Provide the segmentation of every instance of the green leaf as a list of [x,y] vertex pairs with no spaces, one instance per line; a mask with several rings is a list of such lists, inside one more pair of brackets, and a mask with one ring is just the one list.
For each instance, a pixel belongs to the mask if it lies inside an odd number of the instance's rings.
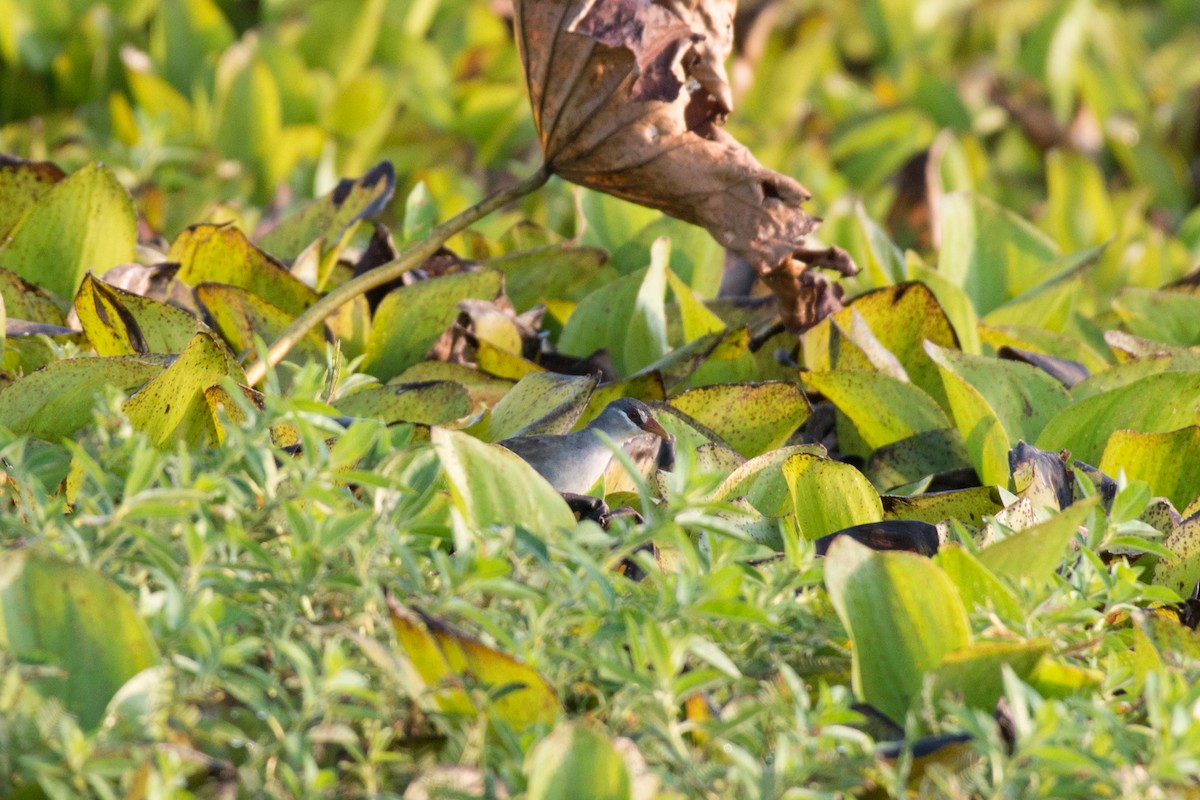
[[920,694],[925,674],[939,666],[947,654],[970,644],[971,638],[967,613],[953,581],[928,558],[905,552],[876,552],[845,536],[835,538],[825,559],[825,583],[836,612],[849,633],[853,647],[852,678],[856,694],[898,724],[903,724],[909,708]]
[[609,349],[615,367],[621,375],[630,375],[664,356],[668,350],[665,315],[666,268],[670,245],[668,240],[659,239],[652,248],[650,266],[621,278],[587,296],[576,308],[567,321],[559,340],[559,349],[568,354],[586,356],[601,348]]
[[1145,433],[1127,430],[1116,430],[1108,440],[1098,467],[1105,474],[1116,476],[1123,470],[1128,480],[1148,483],[1154,495],[1165,497],[1180,509],[1187,508],[1200,493],[1200,427],[1194,425],[1165,433]]
[[973,555],[957,544],[946,544],[941,547],[933,560],[955,584],[965,607],[969,610],[979,609],[984,610],[994,609],[1002,619],[1016,621],[1023,619],[1024,615],[1019,601],[1015,593],[999,579]]
[[483,266],[500,271],[504,274],[506,291],[517,310],[525,310],[552,300],[576,300],[582,297],[581,293],[597,289],[597,280],[610,273],[616,274],[604,266],[609,261],[606,251],[594,248],[580,248],[559,244],[514,253],[482,261]]
[[1068,546],[1099,501],[1098,494],[1072,505],[1044,522],[1014,533],[980,550],[977,555],[979,562],[994,574],[1008,579],[1017,585],[1024,578],[1039,587],[1049,582],[1068,554]]
[[386,423],[407,422],[429,425],[442,425],[465,418],[471,413],[471,398],[465,386],[451,381],[431,381],[420,383],[391,383],[385,386],[371,387],[340,398],[332,403],[342,414],[353,417],[367,417],[381,420]]
[[706,307],[687,284],[672,271],[668,269],[666,276],[680,313],[684,343],[689,342],[702,336],[723,331],[727,326],[718,316]]
[[[266,341],[275,341],[294,322],[295,317],[248,290],[222,283],[203,282],[195,287],[195,296],[211,317],[213,325],[234,352],[240,355],[251,353],[255,345],[255,335]],[[325,352],[325,343],[316,329],[301,338],[289,353],[289,359],[296,362],[323,361]]]
[[872,483],[883,490],[893,490],[939,474],[972,468],[969,455],[957,429],[944,429],[924,432],[882,447],[872,453],[865,470]]
[[168,260],[181,264],[176,278],[192,287],[205,282],[227,284],[246,290],[291,315],[298,316],[319,299],[318,293],[295,278],[282,264],[251,244],[242,232],[235,227],[201,224],[190,227],[178,236],[170,248]]
[[458,316],[458,302],[467,298],[492,300],[501,292],[502,276],[497,272],[488,270],[444,275],[395,289],[386,295],[376,309],[362,370],[382,380],[387,380],[423,358],[433,344]]
[[852,330],[854,315],[859,315],[866,323],[876,340],[892,354],[911,382],[943,405],[945,393],[937,366],[922,347],[926,340],[940,346],[954,348],[958,346],[953,326],[931,291],[921,283],[909,282],[876,290],[857,297],[850,305],[827,318],[804,334],[800,340],[805,368],[814,372],[838,371],[848,367],[864,369],[874,368],[859,350],[857,358],[850,352],[843,352],[839,347],[857,350],[856,346],[837,339],[833,323],[845,330]]
[[782,446],[808,417],[811,411],[808,400],[794,383],[773,382],[760,384],[731,384],[711,385],[689,390],[670,399],[670,404],[715,432],[736,451],[749,458]]
[[596,376],[575,376],[544,372],[533,372],[524,377],[499,401],[480,425],[479,437],[492,442],[515,436],[537,434],[564,434],[573,428],[583,412],[597,384]]
[[261,249],[286,262],[291,262],[316,240],[324,240],[331,245],[341,241],[344,235],[360,220],[373,218],[385,211],[394,193],[396,178],[394,169],[389,161],[382,161],[358,179],[342,179],[334,189],[287,218],[259,239],[258,244]]
[[1113,298],[1112,305],[1125,328],[1137,336],[1182,347],[1189,347],[1200,344],[1200,296],[1178,292],[1156,290],[1139,287],[1125,287]]
[[45,367],[0,389],[0,424],[16,433],[51,440],[68,436],[91,422],[97,396],[106,384],[128,394],[161,373],[169,360],[162,356],[123,356],[107,358],[82,358],[53,361]]
[[802,535],[810,541],[851,526],[878,521],[884,516],[880,497],[862,473],[850,465],[809,454],[802,453],[791,456],[783,465],[782,469],[791,493],[794,511]]
[[525,763],[525,772],[528,777],[527,799],[532,800],[634,800],[631,777],[625,761],[605,734],[583,724],[572,722],[561,725],[531,749]]
[[1047,422],[1037,439],[1037,447],[1047,450],[1069,449],[1076,458],[1091,464],[1099,463],[1111,435],[1118,430],[1129,430],[1144,433],[1162,433],[1200,424],[1200,372],[1166,372],[1145,376],[1121,387],[1090,396],[1067,407]]
[[206,445],[223,440],[223,432],[217,418],[217,405],[220,399],[219,384],[229,375],[239,382],[245,381],[241,370],[223,343],[212,333],[201,332],[196,334],[188,345],[167,369],[148,383],[126,402],[124,409],[134,427],[144,432],[154,444],[161,446],[180,440],[190,445]]
[[75,309],[85,335],[100,356],[110,356],[152,353],[180,353],[197,332],[206,328],[198,319],[182,309],[113,287],[88,274],[84,279],[75,298]]
[[1020,680],[1027,680],[1050,649],[1050,643],[1044,640],[1009,642],[976,642],[947,654],[939,665],[930,672],[933,697],[948,695],[969,707],[989,712],[994,710],[998,701],[1004,694],[1004,687],[1002,667],[1009,666]]
[[949,519],[954,519],[967,526],[982,527],[985,517],[994,515],[1004,508],[1000,490],[994,486],[984,486],[956,490],[918,494],[909,497],[887,496],[882,497],[885,519],[908,519],[924,521],[933,524]]
[[0,268],[0,298],[2,298],[9,318],[60,326],[65,323],[65,316],[58,303],[50,293],[7,270]]
[[436,223],[438,214],[436,206],[426,184],[422,181],[418,181],[406,198],[403,233],[404,242],[415,242],[426,238]]
[[1070,397],[1061,384],[1044,372],[1026,364],[952,351],[928,343],[925,348],[941,370],[950,410],[978,473],[985,484],[1009,485],[1008,451],[1018,440],[1033,441],[1052,416],[1069,405]]
[[[536,724],[552,724],[562,710],[556,693],[533,668],[418,610],[404,607],[389,597],[388,604],[390,617],[401,649],[423,681],[437,708],[445,713],[464,714],[485,713],[489,720],[503,722],[518,732]],[[476,708],[474,700],[464,689],[464,685],[493,693],[505,692],[494,697],[482,708]]]
[[1025,220],[981,196],[966,192],[953,192],[941,198],[938,208],[942,241],[938,271],[970,296],[979,314],[985,314],[1038,285],[1046,278],[1046,265],[1059,255],[1058,247],[1048,237]]
[[567,530],[575,527],[575,519],[563,499],[537,472],[518,456],[500,447],[487,444],[466,434],[435,427],[430,437],[447,476],[453,504],[463,515],[469,525],[478,530],[496,524],[510,523],[516,524],[536,535],[545,535],[558,530]]
[[29,281],[65,298],[73,297],[87,271],[101,273],[116,265],[133,260],[137,241],[136,218],[131,199],[110,169],[93,163],[55,184],[37,199],[13,228],[8,237],[0,240],[0,254],[4,267]]
[[1170,588],[1183,598],[1189,597],[1200,578],[1200,515],[1193,515],[1182,522],[1164,541],[1163,545],[1176,556],[1172,559],[1161,559],[1156,563],[1153,574],[1153,584]]
[[211,56],[226,49],[235,39],[234,32],[214,0],[162,0],[154,20],[151,41],[151,53],[166,79],[181,93],[190,95],[195,85],[212,72]]
[[873,450],[925,432],[949,428],[951,423],[934,399],[916,386],[881,372],[862,371],[804,372],[803,377],[806,388],[819,393],[831,401],[850,421],[868,446]]
[[53,163],[28,161],[6,159],[0,166],[0,241],[4,238],[36,202],[56,184],[65,177],[65,173]]
[[742,496],[757,510],[765,516],[775,518],[791,513],[793,509],[788,478],[784,475],[783,466],[790,457],[802,453],[819,457],[825,455],[824,448],[819,445],[798,445],[771,450],[743,463],[727,476],[713,493],[713,500],[732,500]]
[[0,553],[0,647],[21,661],[57,668],[62,673],[32,677],[28,681],[40,694],[60,699],[84,729],[92,729],[101,722],[107,705],[120,688],[136,674],[158,663],[160,657],[152,635],[130,598],[108,578],[95,570],[66,562],[33,549],[26,548]]

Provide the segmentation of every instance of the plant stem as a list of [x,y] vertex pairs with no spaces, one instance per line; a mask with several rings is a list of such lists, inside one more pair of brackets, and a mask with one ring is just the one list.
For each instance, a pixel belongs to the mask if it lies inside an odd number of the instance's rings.
[[324,296],[297,318],[269,348],[265,360],[256,361],[246,371],[246,385],[253,387],[264,378],[268,367],[278,364],[299,340],[348,301],[371,290],[394,280],[406,272],[419,266],[438,251],[448,239],[464,230],[478,220],[509,203],[537,190],[547,181],[551,174],[549,166],[543,163],[532,175],[516,184],[495,193],[432,229],[427,237],[405,249],[395,259],[349,281]]

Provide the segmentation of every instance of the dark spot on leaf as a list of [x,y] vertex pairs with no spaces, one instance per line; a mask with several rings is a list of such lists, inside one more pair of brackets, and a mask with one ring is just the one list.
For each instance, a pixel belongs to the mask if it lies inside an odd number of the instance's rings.
[[165,405],[164,411],[164,415],[169,414],[169,413],[171,409],[171,404],[169,403]]

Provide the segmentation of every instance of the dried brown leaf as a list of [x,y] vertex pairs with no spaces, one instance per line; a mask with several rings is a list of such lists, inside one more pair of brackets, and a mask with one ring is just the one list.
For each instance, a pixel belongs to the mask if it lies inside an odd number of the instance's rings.
[[721,128],[733,104],[724,65],[732,45],[735,0],[517,0],[515,7],[517,42],[525,69],[537,129],[549,167],[566,180],[653,208],[707,229],[717,241],[747,261],[777,294],[785,321],[798,330],[815,323],[815,315],[841,306],[825,281],[799,278],[808,263],[848,274],[858,271],[844,251],[806,249],[803,242],[819,222],[799,207],[810,195],[797,181],[761,166],[749,151]]

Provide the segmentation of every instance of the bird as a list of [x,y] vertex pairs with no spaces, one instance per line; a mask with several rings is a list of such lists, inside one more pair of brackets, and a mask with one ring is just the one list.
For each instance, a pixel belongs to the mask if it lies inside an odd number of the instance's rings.
[[579,431],[560,435],[546,434],[514,437],[500,441],[499,445],[518,455],[547,480],[556,491],[565,495],[584,495],[601,479],[612,460],[613,452],[596,434],[603,431],[619,448],[648,433],[669,441],[673,438],[658,421],[645,403],[632,398],[620,398],[608,404],[600,414]]

